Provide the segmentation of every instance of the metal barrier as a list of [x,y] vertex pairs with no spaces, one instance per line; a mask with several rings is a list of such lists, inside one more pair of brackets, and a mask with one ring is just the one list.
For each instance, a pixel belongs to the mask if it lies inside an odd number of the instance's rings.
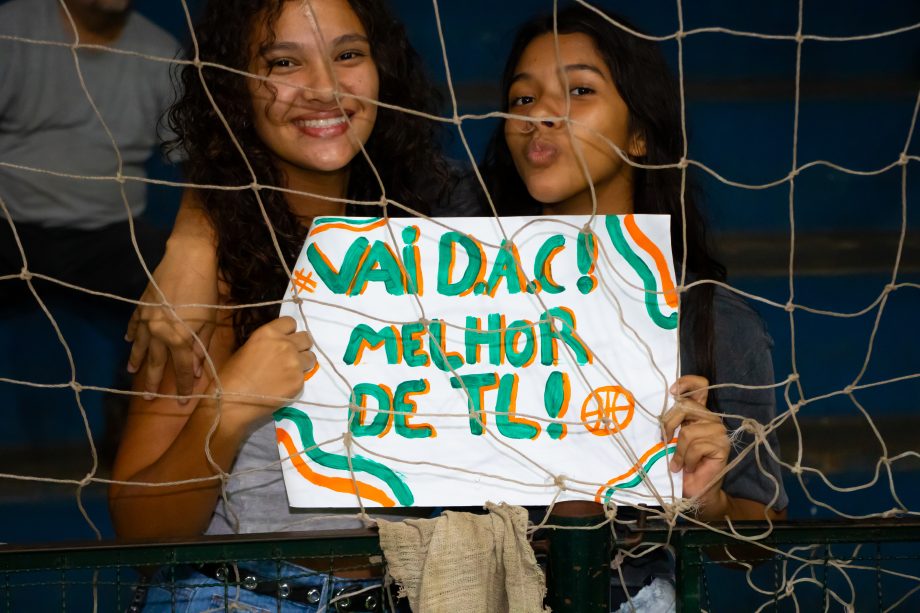
[[[548,569],[548,603],[555,613],[607,611],[612,548],[665,543],[676,558],[678,611],[860,611],[920,611],[920,522],[897,520],[863,522],[777,523],[767,535],[762,524],[735,524],[738,534],[756,538],[760,546],[747,545],[726,534],[706,528],[680,526],[673,529],[643,525],[612,544],[608,525],[597,529],[597,516],[552,517],[557,528],[541,532],[533,546]],[[195,540],[137,544],[109,542],[38,547],[0,546],[0,611],[123,611],[131,605],[132,589],[146,569],[232,562],[239,560],[312,560],[311,568],[335,573],[347,568],[373,568],[382,573],[384,562],[375,532],[368,530],[200,538]],[[239,579],[224,578],[225,586],[240,586]]]

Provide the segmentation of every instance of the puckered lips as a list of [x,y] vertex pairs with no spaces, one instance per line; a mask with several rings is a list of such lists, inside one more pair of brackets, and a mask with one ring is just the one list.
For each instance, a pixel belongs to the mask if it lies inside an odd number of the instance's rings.
[[539,168],[544,168],[553,164],[559,155],[559,149],[557,145],[543,138],[535,137],[528,144],[525,152],[526,158],[531,166]]

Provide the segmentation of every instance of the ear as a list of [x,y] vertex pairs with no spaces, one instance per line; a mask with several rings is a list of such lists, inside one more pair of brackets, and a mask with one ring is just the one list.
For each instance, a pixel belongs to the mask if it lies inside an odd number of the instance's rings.
[[646,155],[647,151],[645,136],[637,131],[630,135],[627,151],[628,155],[632,158],[641,158]]

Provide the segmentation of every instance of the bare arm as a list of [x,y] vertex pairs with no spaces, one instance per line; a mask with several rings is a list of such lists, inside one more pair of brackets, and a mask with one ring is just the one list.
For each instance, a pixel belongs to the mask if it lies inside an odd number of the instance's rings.
[[[241,444],[253,430],[271,418],[271,413],[284,403],[283,399],[296,396],[302,387],[304,372],[312,368],[315,358],[310,350],[312,342],[306,332],[296,333],[292,318],[282,318],[260,327],[244,346],[231,355],[232,331],[223,326],[214,337],[212,357],[218,366],[218,376],[225,394],[219,410],[215,399],[192,400],[184,405],[173,399],[159,397],[151,402],[138,398],[133,402],[113,470],[114,481],[130,482],[111,485],[109,493],[110,509],[117,535],[124,538],[145,539],[198,535],[206,529],[220,492],[218,472],[208,460],[205,450],[207,437],[219,414],[218,424],[208,446],[213,460],[222,472],[228,472]],[[205,377],[196,384],[195,392],[213,394],[217,387]],[[167,370],[161,392],[175,393],[175,377]],[[209,480],[188,484],[151,487],[142,483],[160,484],[194,479]],[[263,396],[278,397],[272,401]]]
[[[175,307],[174,311],[168,307],[139,305],[136,309],[127,328],[126,340],[133,343],[128,365],[129,372],[135,373],[143,370],[139,391],[156,392],[160,385],[169,357],[175,374],[175,388],[181,396],[190,394],[202,372],[203,348],[208,345],[216,320],[216,309],[207,307]],[[210,222],[200,203],[197,192],[186,189],[163,259],[153,273],[159,292],[153,283],[149,284],[140,300],[148,303],[161,303],[163,299],[173,305],[193,304],[212,305],[218,302],[217,277],[216,236]],[[196,339],[196,334],[202,340],[200,345]]]

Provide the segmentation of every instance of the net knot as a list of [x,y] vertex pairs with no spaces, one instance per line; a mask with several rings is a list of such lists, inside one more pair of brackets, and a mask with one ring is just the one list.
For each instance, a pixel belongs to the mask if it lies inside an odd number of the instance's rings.
[[736,431],[740,432],[742,431],[757,435],[762,428],[761,424],[755,420],[751,418],[744,418]]
[[378,201],[378,205],[382,208],[385,208],[389,205],[388,200],[386,196],[382,194]]
[[898,517],[904,514],[904,510],[899,508],[893,508],[885,511],[881,514],[882,518],[889,518]]
[[802,44],[805,40],[805,38],[801,31],[797,31],[795,35],[795,40],[797,44]]
[[566,478],[564,475],[556,475],[553,479],[555,486],[561,491],[567,491]]
[[689,167],[689,162],[688,158],[684,157],[682,157],[679,161],[677,165],[677,168],[681,169],[685,169]]
[[892,293],[898,289],[898,285],[897,284],[889,283],[890,284],[886,284],[883,291],[886,294]]
[[794,311],[796,307],[794,303],[790,300],[784,305],[784,309],[785,311],[790,313]]
[[378,525],[377,521],[371,517],[362,509],[359,514],[359,518],[362,522],[365,528],[372,528]]
[[604,505],[604,511],[606,519],[611,522],[615,521],[617,516],[618,508],[617,504],[612,500],[607,500]]
[[790,472],[795,475],[799,475],[803,474],[803,470],[801,465],[797,463],[790,468]]
[[610,564],[610,568],[614,571],[618,571],[623,563],[625,559],[625,553],[622,549],[618,549]]
[[92,483],[93,477],[93,473],[88,473],[79,481],[79,487],[82,488],[86,487]]
[[418,321],[419,324],[423,326],[427,329],[429,326],[431,322],[431,320],[425,317],[420,317]]
[[73,390],[78,393],[84,391],[84,387],[78,382],[74,380],[70,382],[69,387]]
[[843,390],[844,394],[851,395],[855,389],[855,386],[852,384],[848,384],[850,385],[845,386]]
[[906,166],[909,161],[909,157],[906,152],[901,152],[898,159],[897,164],[902,166]]
[[353,437],[350,431],[346,431],[342,437],[343,443],[346,449],[350,455],[353,441]]
[[789,382],[797,382],[800,378],[800,377],[799,373],[791,373],[787,378],[788,383]]
[[21,279],[25,281],[27,281],[31,280],[33,276],[31,272],[25,267],[23,267],[20,272],[19,277]]

